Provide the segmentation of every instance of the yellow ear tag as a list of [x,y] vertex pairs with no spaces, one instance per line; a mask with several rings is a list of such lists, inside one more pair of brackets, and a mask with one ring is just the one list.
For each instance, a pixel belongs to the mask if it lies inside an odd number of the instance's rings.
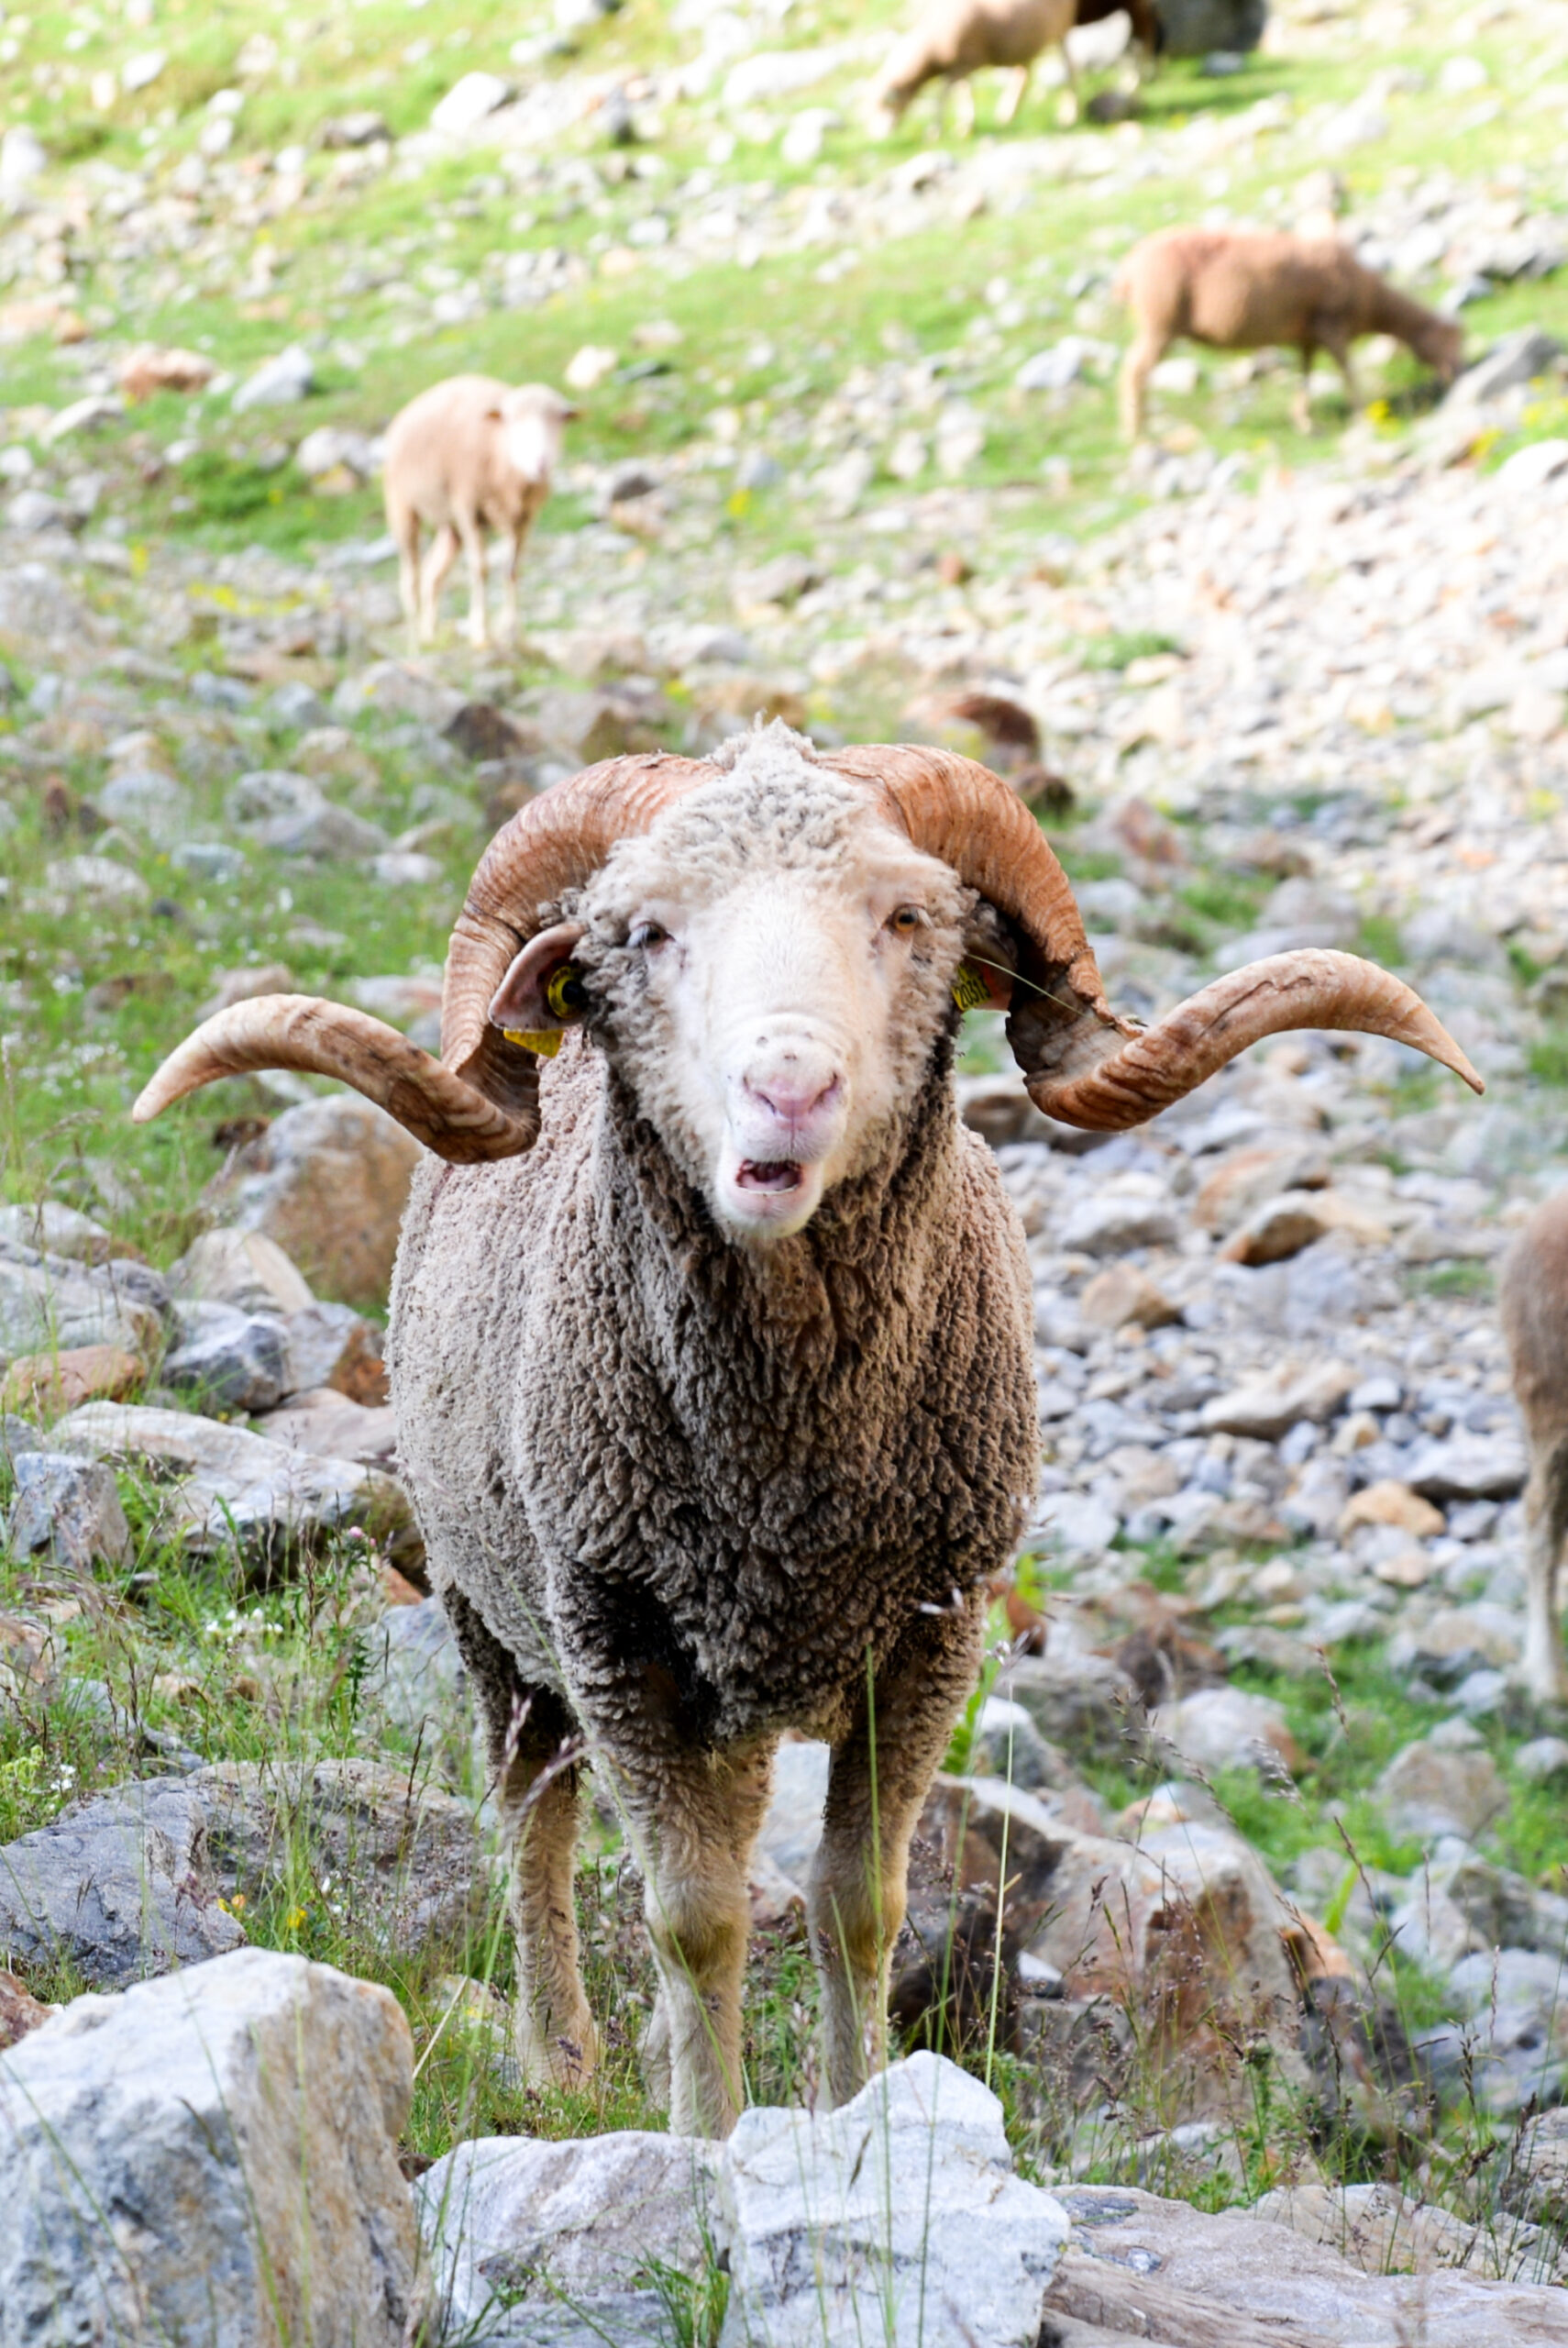
[[966,962],[961,962],[955,972],[951,986],[952,998],[963,1013],[987,1006],[989,1001],[989,988],[984,977]]
[[504,1038],[511,1044],[532,1051],[541,1057],[553,1058],[559,1050],[564,1036],[563,1029],[541,1032],[503,1030]]

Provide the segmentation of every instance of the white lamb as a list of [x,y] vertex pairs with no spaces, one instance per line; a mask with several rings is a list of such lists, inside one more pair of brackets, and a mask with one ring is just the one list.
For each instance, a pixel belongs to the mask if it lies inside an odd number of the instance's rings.
[[[402,410],[387,432],[383,469],[383,491],[388,526],[400,552],[400,593],[414,650],[435,638],[438,593],[462,544],[471,583],[468,637],[477,649],[488,644],[485,533],[491,530],[508,541],[504,615],[509,635],[517,632],[517,575],[523,545],[549,492],[552,473],[563,453],[564,426],[580,412],[551,388],[538,383],[512,387],[487,376],[453,377],[430,387]],[[420,546],[422,525],[436,532],[421,574]]]

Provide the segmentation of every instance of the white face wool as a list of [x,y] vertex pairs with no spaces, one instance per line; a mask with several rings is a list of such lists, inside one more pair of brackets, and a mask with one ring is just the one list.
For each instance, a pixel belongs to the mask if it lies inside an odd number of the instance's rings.
[[544,482],[562,453],[563,438],[560,419],[530,408],[505,415],[502,425],[507,459],[520,475],[531,482]]
[[801,1231],[835,1185],[867,1169],[916,1096],[950,1011],[949,991],[974,900],[945,865],[911,847],[849,782],[816,765],[800,739],[776,727],[745,739],[723,774],[668,812],[645,837],[622,841],[585,898],[591,940],[583,955],[596,966],[614,1058],[671,1153],[701,1184],[717,1218],[739,1236],[764,1244]]

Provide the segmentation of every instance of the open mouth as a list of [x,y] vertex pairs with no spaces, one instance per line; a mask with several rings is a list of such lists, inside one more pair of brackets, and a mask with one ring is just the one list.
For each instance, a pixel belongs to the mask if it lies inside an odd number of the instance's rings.
[[788,1192],[800,1187],[802,1178],[802,1168],[797,1160],[756,1161],[747,1159],[741,1162],[735,1178],[737,1189],[769,1192]]

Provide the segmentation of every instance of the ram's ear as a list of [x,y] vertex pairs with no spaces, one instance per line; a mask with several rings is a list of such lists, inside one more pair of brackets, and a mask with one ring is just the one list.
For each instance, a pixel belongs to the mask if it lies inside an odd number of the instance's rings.
[[1006,1012],[1010,1006],[1019,951],[1006,922],[986,900],[979,900],[966,934],[964,958],[955,977],[953,993],[963,1011],[988,1009]]
[[532,938],[513,961],[490,1005],[489,1019],[513,1041],[547,1056],[554,1053],[566,1028],[580,1020],[587,1008],[586,994],[570,957],[585,931],[582,924],[563,922]]

